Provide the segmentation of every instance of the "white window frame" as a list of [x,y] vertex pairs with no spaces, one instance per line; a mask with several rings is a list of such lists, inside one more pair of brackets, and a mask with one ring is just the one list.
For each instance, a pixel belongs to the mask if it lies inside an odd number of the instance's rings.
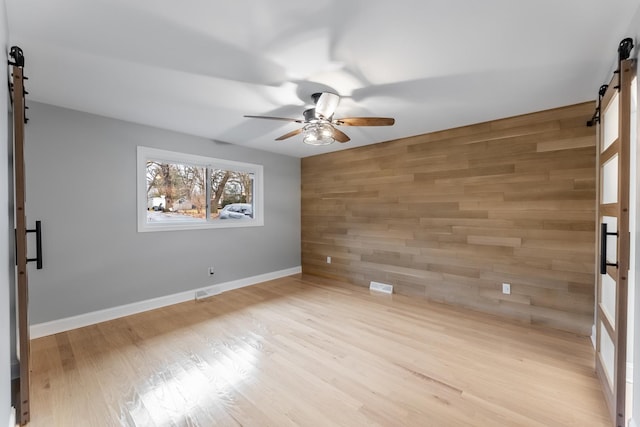
[[[137,146],[137,214],[138,232],[148,232],[202,229],[223,228],[252,227],[264,225],[264,199],[263,166],[254,164],[220,159],[197,155],[165,150],[142,146]],[[147,197],[146,166],[148,160],[163,161],[170,163],[182,163],[202,167],[245,172],[254,174],[253,205],[253,218],[238,220],[204,220],[196,222],[178,223],[165,222],[151,223],[147,222]],[[210,184],[207,178],[207,194],[209,194],[209,188]]]

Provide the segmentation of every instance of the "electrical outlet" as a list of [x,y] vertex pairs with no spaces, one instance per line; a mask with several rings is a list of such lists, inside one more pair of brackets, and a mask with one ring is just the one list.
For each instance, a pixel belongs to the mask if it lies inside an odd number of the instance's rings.
[[213,276],[215,273],[214,267],[209,267],[208,270],[208,274],[209,276]]
[[331,264],[332,261],[331,256],[327,256],[326,261],[328,264]]
[[502,293],[505,294],[511,294],[511,287],[509,283],[503,283],[502,286]]

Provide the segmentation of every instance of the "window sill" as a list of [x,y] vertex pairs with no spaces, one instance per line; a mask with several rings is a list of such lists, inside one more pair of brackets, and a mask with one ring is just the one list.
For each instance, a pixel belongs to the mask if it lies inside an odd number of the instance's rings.
[[174,231],[189,230],[216,229],[232,228],[251,227],[258,227],[264,225],[263,221],[261,221],[257,220],[221,220],[181,223],[162,223],[152,224],[146,223],[142,224],[138,224],[138,232]]

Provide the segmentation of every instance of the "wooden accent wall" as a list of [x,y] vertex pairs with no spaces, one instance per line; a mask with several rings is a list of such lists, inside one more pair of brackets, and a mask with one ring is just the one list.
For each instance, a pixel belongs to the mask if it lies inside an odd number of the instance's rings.
[[[394,284],[394,292],[452,304],[536,324],[541,324],[586,335],[592,330],[594,304],[595,180],[595,129],[584,126],[594,111],[594,102],[582,104],[342,151],[302,159],[302,265],[304,273],[339,279],[364,286],[373,281]],[[502,282],[511,283],[511,295],[502,294]]]

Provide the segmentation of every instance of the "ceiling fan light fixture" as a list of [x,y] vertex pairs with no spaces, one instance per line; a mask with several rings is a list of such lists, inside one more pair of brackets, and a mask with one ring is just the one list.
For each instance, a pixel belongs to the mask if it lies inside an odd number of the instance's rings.
[[334,112],[338,105],[340,98],[338,94],[327,92],[319,92],[311,95],[316,107],[308,108],[303,111],[304,120],[298,119],[280,117],[245,115],[245,117],[262,119],[277,120],[304,124],[303,128],[298,128],[283,135],[274,140],[281,141],[297,135],[302,134],[304,143],[317,146],[328,145],[336,141],[343,143],[350,141],[350,137],[335,126],[390,126],[395,123],[395,119],[386,117],[358,117],[334,118]]
[[333,136],[333,128],[331,124],[325,123],[311,123],[304,126],[303,131],[303,141],[305,144],[318,146],[331,144],[336,140]]

